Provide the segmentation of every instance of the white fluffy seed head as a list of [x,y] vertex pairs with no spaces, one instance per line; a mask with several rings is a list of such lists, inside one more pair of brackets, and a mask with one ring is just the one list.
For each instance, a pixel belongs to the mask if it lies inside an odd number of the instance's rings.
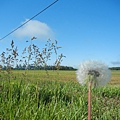
[[88,60],[90,61],[86,61],[80,64],[78,69],[76,73],[78,81],[81,85],[83,85],[87,84],[86,78],[87,80],[89,71],[97,71],[99,74],[98,78],[97,76],[96,79],[93,81],[95,85],[95,87],[103,86],[107,84],[110,80],[111,76],[111,72],[107,66],[103,63],[99,61],[94,61]]

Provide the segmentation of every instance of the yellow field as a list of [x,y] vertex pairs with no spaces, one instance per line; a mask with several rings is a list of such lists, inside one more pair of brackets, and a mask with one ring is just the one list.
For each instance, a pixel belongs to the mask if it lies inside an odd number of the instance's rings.
[[120,71],[118,70],[114,70],[113,72],[112,70],[112,75],[111,80],[109,84],[114,85],[118,85],[116,86],[120,85]]
[[[74,82],[78,82],[76,78],[76,71],[51,71],[35,70],[31,70],[27,71],[23,70],[16,70],[12,72],[14,73],[13,74],[16,76],[16,80],[18,78],[22,79],[20,78],[23,77],[23,79],[27,79],[36,81],[37,80],[57,81],[66,82],[70,82],[70,81]],[[120,71],[118,70],[116,71],[115,69],[113,72],[112,70],[112,74],[111,81],[110,80],[109,85],[111,85],[120,86]]]

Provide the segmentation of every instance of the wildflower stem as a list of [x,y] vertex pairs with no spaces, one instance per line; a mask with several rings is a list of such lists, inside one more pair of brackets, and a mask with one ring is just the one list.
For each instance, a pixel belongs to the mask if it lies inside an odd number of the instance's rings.
[[91,120],[91,90],[92,82],[89,82],[88,85],[88,120]]

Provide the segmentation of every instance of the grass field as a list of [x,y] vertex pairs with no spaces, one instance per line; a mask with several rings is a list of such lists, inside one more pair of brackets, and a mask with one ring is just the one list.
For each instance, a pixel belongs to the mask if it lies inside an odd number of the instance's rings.
[[[5,71],[0,71],[0,120],[87,120],[87,87],[80,86],[78,82],[77,83],[75,71],[42,71],[36,70],[26,71],[15,70],[7,72]],[[92,90],[92,120],[119,120],[120,118],[120,71],[112,71],[112,75],[111,80],[108,84],[107,86]]]

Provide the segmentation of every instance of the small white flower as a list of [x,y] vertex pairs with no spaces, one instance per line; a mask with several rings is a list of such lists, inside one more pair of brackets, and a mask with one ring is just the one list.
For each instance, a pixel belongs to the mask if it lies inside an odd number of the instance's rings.
[[87,61],[83,62],[82,64],[80,64],[79,68],[76,73],[77,74],[77,78],[80,84],[83,85],[87,84],[88,82],[89,77],[92,76],[93,76],[92,81],[92,85],[93,83],[94,87],[104,86],[102,85],[108,84],[106,83],[110,80],[111,76],[111,72],[105,64],[101,62],[97,61]]

